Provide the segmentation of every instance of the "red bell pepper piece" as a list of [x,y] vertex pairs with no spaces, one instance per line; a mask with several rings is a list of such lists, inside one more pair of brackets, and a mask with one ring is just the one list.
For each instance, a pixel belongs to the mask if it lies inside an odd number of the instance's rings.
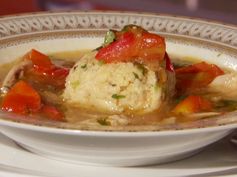
[[172,111],[173,113],[178,114],[188,114],[200,112],[206,111],[210,111],[212,108],[212,103],[206,99],[200,96],[196,96],[193,95],[189,96],[175,106],[175,107]]
[[126,31],[117,32],[115,41],[104,47],[103,47],[97,52],[96,57],[97,60],[102,60],[106,62],[106,63],[117,62],[121,62],[134,61],[134,59],[137,59],[145,61],[149,61],[153,60],[158,61],[162,61],[164,57],[165,53],[165,43],[164,38],[156,34],[153,34],[141,29],[141,28],[136,27],[134,28],[130,27],[125,30]]
[[59,67],[54,65],[51,61],[49,57],[41,53],[36,50],[32,49],[31,52],[28,53],[25,58],[32,61],[33,65],[33,69],[31,69],[27,72],[30,77],[34,77],[37,81],[51,85],[58,87],[64,87],[66,78],[69,73],[69,69],[67,68]]
[[40,96],[30,85],[23,81],[18,81],[9,91],[5,97],[3,99],[2,106],[2,110],[15,113],[21,114],[34,113],[40,110],[41,106],[41,100]]
[[201,63],[194,64],[190,66],[179,68],[175,70],[177,82],[176,84],[176,88],[180,91],[187,91],[198,88],[204,87],[211,83],[217,76],[225,74],[224,73],[224,71],[223,71],[217,66],[213,64],[209,64],[205,62],[201,62]]

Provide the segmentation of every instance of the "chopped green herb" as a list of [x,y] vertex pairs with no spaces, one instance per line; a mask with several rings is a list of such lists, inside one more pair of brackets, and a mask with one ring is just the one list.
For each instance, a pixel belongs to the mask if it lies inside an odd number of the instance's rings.
[[215,102],[215,107],[218,109],[223,109],[227,111],[232,111],[236,109],[237,107],[237,101],[231,100],[222,100],[220,101],[216,103]]
[[157,82],[154,86],[155,91],[158,91],[159,87],[160,87],[158,83]]
[[92,51],[97,51],[101,49],[102,48],[104,47],[102,46],[100,46],[96,48]]
[[221,53],[220,53],[216,56],[219,57],[223,54]]
[[145,75],[147,74],[148,70],[144,65],[139,63],[135,63],[135,64],[140,71],[141,69],[142,74]]
[[133,72],[135,78],[138,79],[139,79],[139,77],[137,73]]
[[115,33],[111,30],[109,30],[106,34],[105,39],[104,37],[104,42],[103,46],[106,46],[114,41],[116,36],[115,37]]
[[192,62],[185,60],[175,59],[177,60],[173,60],[173,64],[175,69],[177,69],[183,67],[188,66],[192,64]]
[[74,81],[76,82],[72,82],[71,85],[73,89],[77,88],[80,84],[79,81]]
[[73,67],[73,70],[76,70],[78,66],[77,65]]
[[87,64],[85,64],[80,67],[84,69],[87,67]]
[[105,61],[103,60],[99,60],[99,65],[104,65],[105,63]]
[[121,99],[127,97],[124,95],[114,94],[113,93],[112,98],[117,99]]
[[178,97],[175,99],[175,102],[176,104],[180,102],[186,98],[188,96],[186,95],[182,95]]
[[112,125],[111,124],[108,120],[107,118],[100,118],[98,120],[97,118],[97,122],[101,125],[106,126]]

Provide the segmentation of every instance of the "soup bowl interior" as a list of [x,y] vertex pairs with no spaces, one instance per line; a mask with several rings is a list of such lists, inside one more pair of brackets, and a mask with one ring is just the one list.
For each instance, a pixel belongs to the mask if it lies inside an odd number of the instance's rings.
[[[0,20],[0,42],[0,64],[8,63],[22,56],[31,49],[36,49],[49,55],[55,53],[67,51],[86,50],[91,50],[101,46],[105,32],[110,28],[120,29],[124,25],[124,22],[140,25],[149,30],[162,35],[166,38],[167,51],[172,58],[175,57],[187,60],[197,59],[215,64],[226,69],[237,70],[236,34],[237,28],[204,21],[167,16],[148,14],[119,13],[113,12],[103,13],[99,12],[73,12],[69,13],[58,13],[29,15],[14,17],[6,17]],[[0,121],[1,132],[17,142],[20,145],[29,150],[38,154],[52,158],[75,163],[80,163],[115,166],[133,166],[167,162],[184,158],[199,151],[204,147],[224,137],[234,130],[237,126],[236,112],[233,112],[226,115],[212,118],[208,120],[204,120],[176,125],[158,126],[132,126],[111,128],[105,127],[85,127],[81,125],[76,125],[64,123],[58,123],[34,121],[29,120],[29,118],[2,113]],[[181,28],[183,24],[186,28]]]

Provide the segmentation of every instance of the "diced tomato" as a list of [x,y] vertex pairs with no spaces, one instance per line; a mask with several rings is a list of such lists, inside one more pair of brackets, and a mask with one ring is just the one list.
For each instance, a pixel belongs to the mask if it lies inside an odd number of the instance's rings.
[[204,87],[211,83],[217,76],[225,74],[224,73],[224,71],[223,71],[217,66],[213,64],[207,64],[206,62],[202,62],[190,66],[179,68],[175,70],[177,79],[176,88],[180,91],[187,91],[198,88]]
[[107,46],[100,49],[96,55],[96,59],[105,61],[107,63],[123,61],[127,61],[132,58],[128,58],[130,57],[134,57],[135,56],[137,52],[136,45],[136,41],[135,36],[134,34],[130,32],[125,32],[120,38],[120,39],[114,42],[113,42]]
[[44,105],[42,108],[42,112],[47,118],[57,121],[64,121],[64,117],[63,113],[56,108],[56,107],[49,105]]
[[209,64],[205,62],[199,62],[201,63],[194,64],[189,66],[176,69],[176,73],[178,74],[185,73],[192,73],[203,72],[207,72],[215,76],[217,76],[223,74],[224,74],[223,70],[222,70],[217,66],[213,64]]
[[34,49],[32,49],[25,57],[26,59],[31,60],[35,68],[36,68],[40,70],[41,69],[45,70],[43,69],[50,69],[54,67],[50,60],[50,58],[46,55]]
[[165,46],[166,48],[164,38],[156,34],[145,32],[143,32],[141,37],[142,39],[138,42],[142,43],[139,45],[141,46],[138,51],[138,58],[141,58],[147,60],[156,60],[160,61],[164,59],[165,51],[165,49],[166,51]]
[[178,114],[188,114],[200,112],[206,111],[210,111],[212,108],[212,103],[206,99],[200,96],[196,96],[193,95],[189,96],[175,106],[175,107],[172,111],[173,113]]
[[96,57],[97,60],[102,60],[106,62],[106,63],[117,62],[121,62],[134,61],[134,59],[144,60],[145,61],[150,60],[161,61],[164,59],[165,51],[165,43],[164,38],[156,34],[153,34],[139,28],[135,27],[134,28],[130,27],[128,29],[127,27],[124,31],[118,32],[116,33],[116,37],[115,41],[104,47],[103,47],[97,52]]
[[26,73],[27,77],[28,77],[39,82],[61,88],[64,88],[65,84],[65,80],[67,76],[69,73],[69,69],[67,68],[55,66],[51,61],[49,57],[43,54],[36,50],[32,49],[25,57],[26,59],[31,60],[33,64],[33,68],[29,69]]
[[38,111],[41,107],[41,100],[40,96],[35,89],[30,86],[30,85],[23,81],[18,81],[10,90],[7,94],[3,99],[2,106],[2,110],[15,113],[22,114],[33,113]]

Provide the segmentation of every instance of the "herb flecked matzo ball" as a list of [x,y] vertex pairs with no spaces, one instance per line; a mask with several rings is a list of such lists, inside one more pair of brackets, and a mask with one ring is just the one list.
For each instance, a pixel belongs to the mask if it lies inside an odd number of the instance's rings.
[[66,81],[66,87],[63,95],[64,99],[74,105],[91,109],[95,109],[100,111],[113,113],[130,112],[136,111],[141,113],[150,112],[156,109],[161,104],[162,90],[161,86],[159,86],[155,72],[151,70],[147,67],[141,64],[136,64],[129,62],[124,62],[110,63],[106,64],[95,59],[95,52],[86,55],[76,63],[76,65],[72,68]]

